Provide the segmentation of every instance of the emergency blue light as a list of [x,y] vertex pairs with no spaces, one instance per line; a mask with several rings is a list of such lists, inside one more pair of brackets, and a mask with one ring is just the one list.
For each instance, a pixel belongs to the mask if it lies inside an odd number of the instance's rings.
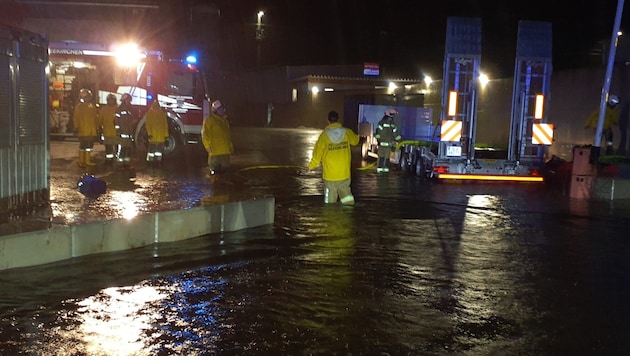
[[197,60],[196,56],[192,55],[190,55],[186,57],[186,62],[189,64],[194,64],[198,61]]
[[153,94],[149,93],[147,93],[147,98],[146,96],[147,100],[151,101],[152,99],[153,101]]

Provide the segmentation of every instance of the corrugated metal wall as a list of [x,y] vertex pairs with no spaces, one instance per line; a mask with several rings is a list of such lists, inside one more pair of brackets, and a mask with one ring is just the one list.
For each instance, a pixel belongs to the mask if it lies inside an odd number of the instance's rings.
[[48,59],[48,41],[43,36],[28,31],[2,26],[0,30],[0,124],[2,128],[0,132],[0,219],[27,214],[38,207],[49,205],[49,152],[48,129],[48,83],[45,72]]

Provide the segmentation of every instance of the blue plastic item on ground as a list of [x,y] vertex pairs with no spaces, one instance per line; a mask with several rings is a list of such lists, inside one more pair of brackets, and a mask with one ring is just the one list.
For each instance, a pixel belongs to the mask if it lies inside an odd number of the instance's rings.
[[89,174],[83,174],[79,180],[77,184],[77,188],[83,195],[88,196],[96,196],[105,193],[107,188],[107,183],[101,179]]

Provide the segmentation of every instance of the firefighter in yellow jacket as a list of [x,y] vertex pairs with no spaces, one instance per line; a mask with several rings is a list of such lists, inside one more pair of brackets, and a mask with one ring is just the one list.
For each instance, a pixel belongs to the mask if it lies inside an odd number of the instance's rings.
[[202,142],[208,154],[208,164],[211,176],[227,170],[230,166],[231,155],[233,154],[233,146],[230,133],[230,128],[226,108],[220,100],[216,100],[211,105],[212,112],[210,116],[206,117],[203,122],[202,131]]
[[105,163],[112,166],[115,159],[116,151],[118,140],[117,132],[115,126],[115,118],[117,107],[117,97],[113,94],[109,94],[106,99],[107,103],[106,105],[100,108],[99,115],[100,124],[104,140],[103,143],[105,147]]
[[357,134],[350,129],[343,127],[339,122],[339,115],[335,110],[328,113],[328,124],[318,138],[314,147],[313,154],[308,166],[310,170],[315,170],[321,163],[322,167],[322,176],[325,186],[324,199],[325,203],[336,203],[339,199],[343,205],[354,205],[355,201],[350,188],[351,182],[351,146],[356,146],[359,142],[359,138]]
[[[618,121],[619,111],[618,107],[619,99],[616,95],[611,95],[606,104],[606,108],[602,132],[603,137],[606,142],[605,154],[609,155],[613,154],[613,126],[617,125]],[[585,125],[585,129],[592,129],[596,131],[599,119],[599,109],[595,109],[588,117]]]
[[92,102],[92,94],[90,90],[86,89],[81,89],[79,93],[80,101],[74,108],[73,119],[73,127],[79,141],[79,160],[78,164],[80,167],[95,166],[95,164],[91,159],[91,153],[93,150],[94,143],[97,139],[98,115],[96,108]]
[[152,103],[152,104],[146,115],[145,127],[148,135],[148,149],[146,159],[149,164],[161,164],[165,142],[169,135],[168,120],[165,112],[161,108],[157,100]]

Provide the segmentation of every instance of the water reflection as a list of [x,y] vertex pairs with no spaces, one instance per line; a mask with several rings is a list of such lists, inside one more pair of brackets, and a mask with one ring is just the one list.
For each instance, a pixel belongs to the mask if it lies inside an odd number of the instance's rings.
[[85,348],[85,352],[89,354],[125,355],[148,354],[148,350],[143,342],[145,331],[151,329],[153,323],[160,318],[158,311],[146,307],[165,298],[166,294],[151,286],[141,285],[140,286],[118,287],[104,289],[98,294],[77,302],[77,320],[79,327],[68,335],[60,335],[64,338],[79,337]]
[[135,192],[131,191],[113,191],[109,194],[111,194],[110,204],[113,209],[122,217],[126,219],[131,219],[137,216],[144,202],[143,196]]

